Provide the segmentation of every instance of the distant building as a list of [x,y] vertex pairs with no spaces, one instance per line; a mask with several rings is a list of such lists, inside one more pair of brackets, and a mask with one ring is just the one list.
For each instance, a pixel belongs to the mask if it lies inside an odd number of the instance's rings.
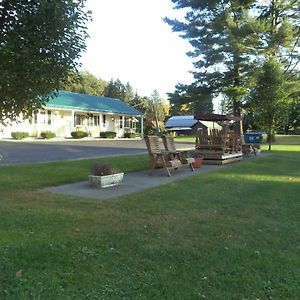
[[218,123],[209,121],[201,121],[194,119],[194,115],[185,115],[183,116],[173,116],[169,118],[166,122],[165,126],[168,131],[173,132],[174,132],[179,135],[195,135],[198,129],[199,130],[200,129],[209,131],[212,129],[217,129],[221,130],[223,128]]
[[123,137],[125,132],[136,132],[137,128],[137,123],[141,121],[141,131],[143,131],[143,113],[139,111],[118,99],[93,96],[69,92],[60,91],[57,96],[50,99],[46,104],[43,109],[37,110],[30,119],[23,119],[21,115],[18,122],[14,122],[9,126],[0,126],[0,137],[8,138],[11,137],[11,132],[18,131],[28,132],[31,137],[39,137],[41,132],[47,131],[51,131],[55,133],[57,137],[70,137],[72,131],[80,130],[85,131],[91,136],[98,137],[101,131],[111,131],[116,132],[117,137]]

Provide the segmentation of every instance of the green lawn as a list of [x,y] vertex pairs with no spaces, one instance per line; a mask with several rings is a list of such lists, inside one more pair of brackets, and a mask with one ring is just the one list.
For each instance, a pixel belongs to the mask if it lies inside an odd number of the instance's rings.
[[[274,143],[275,147],[277,145],[285,145],[283,146],[292,145],[300,145],[300,135],[276,135],[276,140]],[[177,142],[178,141],[187,142],[195,142],[195,137],[193,136],[180,136],[176,137]],[[264,139],[265,141],[265,136]]]
[[[0,166],[0,299],[299,299],[300,291],[299,279],[300,275],[300,145],[285,146],[279,144],[268,156],[235,164],[216,172],[188,178],[182,181],[125,197],[109,201],[101,201],[41,193],[36,190],[41,187],[79,181],[86,178],[91,160],[60,162],[34,165]],[[116,158],[114,163],[127,172],[146,168],[148,157],[142,155]]]

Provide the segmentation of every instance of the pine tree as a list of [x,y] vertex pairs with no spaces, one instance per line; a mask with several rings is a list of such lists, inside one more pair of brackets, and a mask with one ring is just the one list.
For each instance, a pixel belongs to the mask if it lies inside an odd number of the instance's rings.
[[258,125],[267,132],[269,144],[269,150],[271,150],[272,137],[274,136],[276,129],[283,125],[287,116],[287,99],[288,95],[286,87],[286,81],[284,75],[283,67],[274,57],[270,57],[264,64],[253,89],[250,98],[250,104],[253,108],[254,118]]
[[194,73],[195,81],[193,85],[202,91],[206,91],[204,99],[207,99],[207,95],[217,96],[221,94],[230,98],[233,106],[233,111],[235,115],[241,115],[241,102],[253,80],[253,70],[256,63],[256,57],[257,49],[261,42],[259,36],[262,26],[250,12],[255,1],[248,0],[242,1],[237,0],[227,1],[220,0],[210,1],[201,0],[197,1],[191,1],[173,0],[172,2],[176,4],[175,8],[179,9],[183,8],[188,9],[185,17],[185,21],[172,20],[165,18],[166,22],[172,26],[173,31],[182,33],[182,37],[188,40],[194,49],[189,55],[195,60],[194,65],[196,69]]

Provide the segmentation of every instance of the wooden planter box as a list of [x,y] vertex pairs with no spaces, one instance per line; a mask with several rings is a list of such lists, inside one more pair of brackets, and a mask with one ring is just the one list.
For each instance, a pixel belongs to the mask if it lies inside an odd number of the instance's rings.
[[89,180],[92,186],[99,188],[104,188],[113,186],[117,185],[123,180],[124,174],[125,173],[120,173],[116,174],[102,176],[99,176],[89,175]]

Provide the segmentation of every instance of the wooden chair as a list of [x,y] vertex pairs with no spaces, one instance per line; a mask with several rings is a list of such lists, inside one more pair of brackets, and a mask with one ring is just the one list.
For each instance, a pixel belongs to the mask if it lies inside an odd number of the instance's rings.
[[226,135],[226,133],[222,133],[221,131],[213,131],[211,135],[206,132],[207,131],[199,130],[196,137],[195,148],[199,150],[217,151],[228,152],[228,139]]
[[158,136],[146,136],[145,139],[146,144],[148,152],[150,159],[150,174],[152,174],[154,169],[157,168],[163,168],[165,169],[168,176],[171,176],[170,170],[172,169],[176,169],[182,166],[180,159],[177,159],[168,152],[160,149],[159,139]]
[[229,151],[232,153],[236,152],[240,152],[242,149],[241,140],[240,135],[234,132],[235,131],[230,131],[228,134],[228,141]]
[[165,148],[173,157],[180,160],[183,165],[187,165],[191,168],[192,172],[194,170],[193,165],[193,164],[195,161],[195,159],[191,157],[188,157],[188,150],[177,150],[175,144],[174,138],[170,136],[162,136],[162,140]]

